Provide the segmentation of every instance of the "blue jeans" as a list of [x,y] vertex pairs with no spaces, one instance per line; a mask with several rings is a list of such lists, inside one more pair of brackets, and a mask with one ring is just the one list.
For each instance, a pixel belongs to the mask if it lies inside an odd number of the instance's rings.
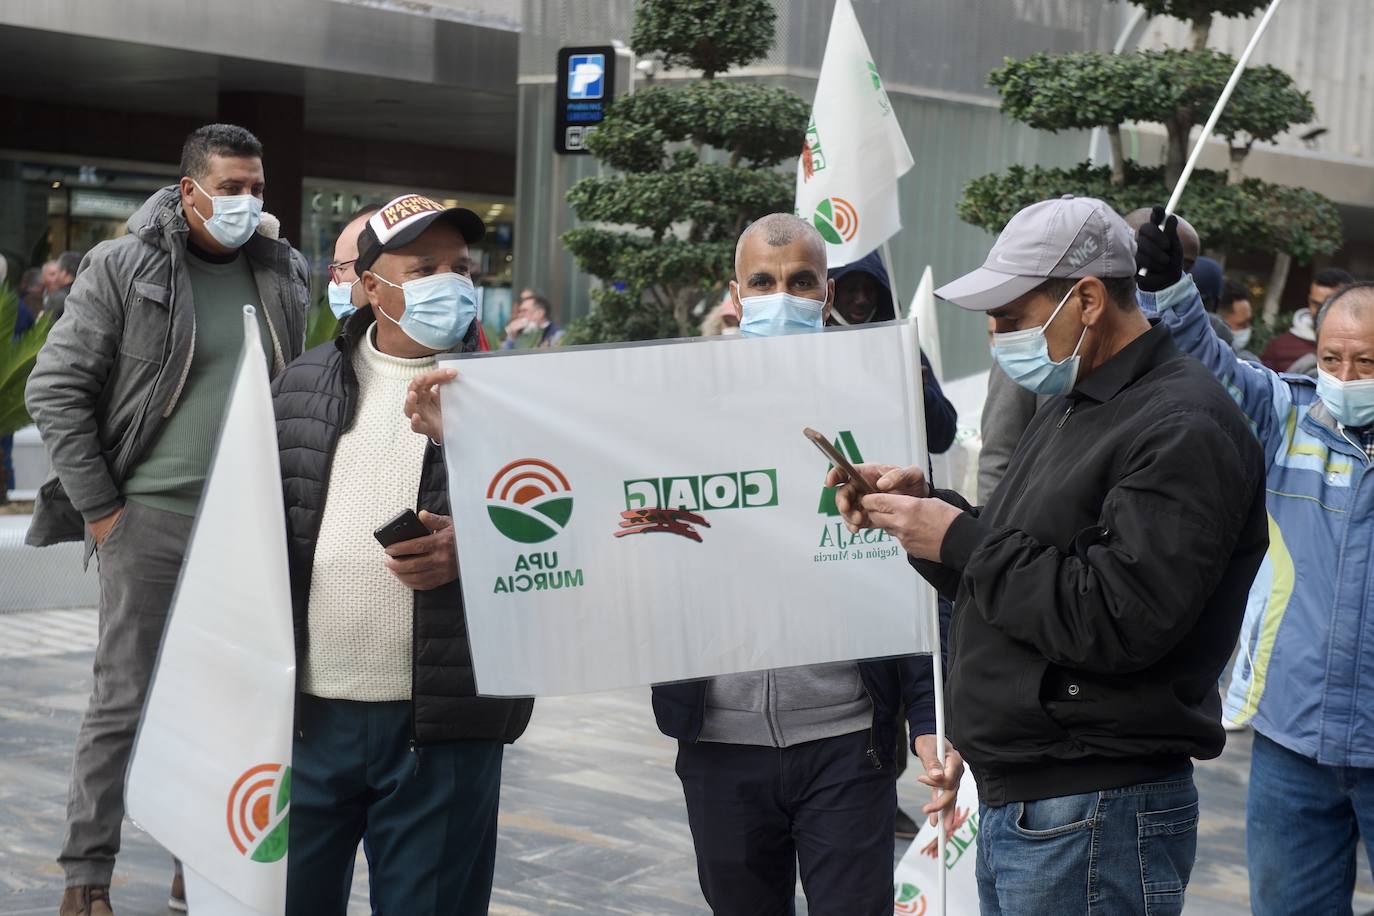
[[1190,765],[1189,769],[1165,780],[1102,791],[992,807],[981,804],[976,869],[982,916],[1137,916],[1175,916],[1182,913],[1186,888],[1195,859],[1199,808]]
[[1247,846],[1252,912],[1257,916],[1300,913],[1316,916],[1351,916],[1358,840],[1363,836],[1369,856],[1374,860],[1374,769],[1323,765],[1254,733],[1247,807]]
[[366,833],[373,912],[385,916],[482,916],[488,911],[494,871],[503,745],[498,741],[460,741],[409,749],[411,706],[410,702],[355,702],[302,695],[299,699],[300,732],[294,741],[287,877],[287,916],[342,916],[346,912],[357,846]]

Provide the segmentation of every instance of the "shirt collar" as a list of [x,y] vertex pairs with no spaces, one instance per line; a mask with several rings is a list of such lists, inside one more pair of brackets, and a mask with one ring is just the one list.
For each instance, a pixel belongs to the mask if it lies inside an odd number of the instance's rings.
[[1167,327],[1157,319],[1151,319],[1151,329],[1138,337],[1100,366],[1086,379],[1075,387],[1069,398],[1077,400],[1087,398],[1103,403],[1107,402],[1159,365],[1180,354]]

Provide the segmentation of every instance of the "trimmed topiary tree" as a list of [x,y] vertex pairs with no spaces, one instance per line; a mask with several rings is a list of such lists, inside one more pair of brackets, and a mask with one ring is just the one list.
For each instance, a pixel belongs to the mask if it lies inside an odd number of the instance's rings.
[[[988,82],[1001,92],[1003,112],[1035,128],[1052,131],[1103,127],[1111,143],[1111,166],[1097,169],[1085,163],[1069,169],[1013,168],[1002,174],[985,176],[968,184],[957,211],[963,220],[996,233],[1022,206],[1067,192],[1101,197],[1122,212],[1165,201],[1178,180],[1191,149],[1193,128],[1205,122],[1236,64],[1234,57],[1205,48],[1213,16],[1248,16],[1268,5],[1264,0],[1132,0],[1153,15],[1171,15],[1191,22],[1193,48],[1111,53],[1036,54],[992,72]],[[1343,241],[1339,215],[1331,202],[1315,192],[1244,178],[1243,164],[1254,143],[1272,141],[1290,127],[1310,122],[1315,116],[1310,97],[1284,72],[1272,66],[1248,67],[1215,130],[1228,140],[1231,152],[1228,172],[1196,171],[1179,211],[1197,228],[1207,248],[1223,253],[1278,252],[1303,262],[1338,249]],[[1163,167],[1147,168],[1124,157],[1120,126],[1127,121],[1160,123],[1167,131],[1167,151]]]
[[735,241],[747,223],[767,213],[792,210],[795,177],[773,167],[797,157],[809,114],[806,102],[783,88],[716,79],[722,73],[765,56],[773,42],[775,14],[769,0],[640,0],[630,43],[639,57],[657,56],[663,65],[702,71],[699,81],[647,87],[614,101],[599,129],[588,137],[585,145],[598,160],[616,170],[616,174],[582,179],[571,187],[566,198],[583,224],[564,233],[563,240],[580,265],[603,282],[592,294],[593,312],[571,325],[566,339],[572,343],[607,342],[693,335],[698,328],[692,310],[730,276]]

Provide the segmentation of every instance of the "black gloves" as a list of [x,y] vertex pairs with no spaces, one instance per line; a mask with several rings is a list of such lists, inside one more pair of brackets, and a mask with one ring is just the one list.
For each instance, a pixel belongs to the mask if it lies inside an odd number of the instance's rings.
[[1149,222],[1139,228],[1137,237],[1136,263],[1138,268],[1137,283],[1140,290],[1153,293],[1169,288],[1181,280],[1183,273],[1183,253],[1177,227],[1178,218],[1170,214],[1166,222],[1164,207],[1156,206],[1152,210]]

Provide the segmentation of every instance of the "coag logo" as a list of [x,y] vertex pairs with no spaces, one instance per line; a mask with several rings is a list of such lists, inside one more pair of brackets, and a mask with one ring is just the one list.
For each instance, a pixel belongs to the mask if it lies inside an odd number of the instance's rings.
[[287,853],[291,767],[282,764],[268,763],[251,768],[236,781],[228,797],[226,817],[229,836],[239,852],[256,862],[269,863],[281,860]]
[[853,205],[843,198],[831,197],[822,200],[813,214],[813,224],[828,243],[838,245],[853,239],[857,232],[859,221],[857,212]]
[[497,529],[511,540],[528,544],[545,541],[557,535],[568,523],[574,506],[570,484],[561,471],[551,464],[539,459],[526,458],[512,462],[500,470],[492,480],[487,493],[488,515]]
[[894,886],[894,913],[898,916],[923,916],[927,910],[927,898],[918,886],[904,882]]

